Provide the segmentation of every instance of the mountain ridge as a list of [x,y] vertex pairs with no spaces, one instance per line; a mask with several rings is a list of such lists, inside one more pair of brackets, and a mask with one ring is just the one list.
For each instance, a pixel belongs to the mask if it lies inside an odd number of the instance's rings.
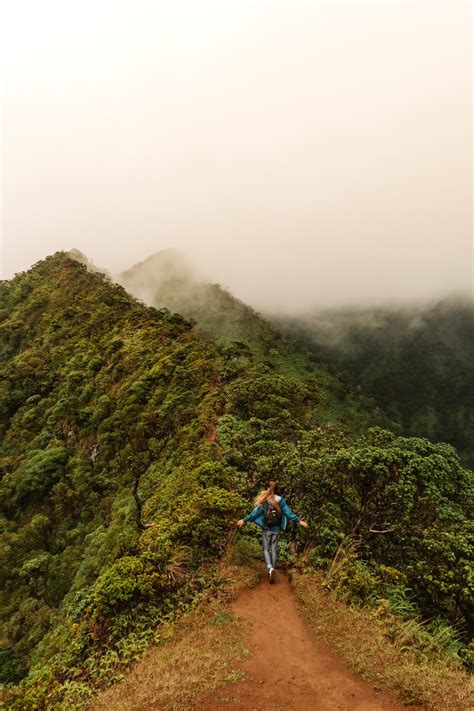
[[[264,343],[220,345],[200,334],[182,315],[143,305],[116,283],[59,252],[0,286],[1,380],[0,502],[1,616],[0,672],[11,708],[83,708],[97,688],[160,636],[164,624],[194,605],[204,591],[220,584],[214,568],[227,548],[235,523],[264,483],[275,477],[300,514],[314,522],[305,544],[310,568],[326,567],[345,538],[356,534],[361,542],[359,557],[350,563],[343,584],[354,596],[385,595],[397,580],[399,593],[409,585],[424,616],[438,615],[448,622],[470,625],[468,579],[472,474],[462,468],[452,447],[398,436],[375,426],[378,414],[344,382],[282,339],[276,354]],[[393,532],[381,538],[370,533],[375,521],[392,521]],[[296,532],[289,531],[290,539],[298,545]]]

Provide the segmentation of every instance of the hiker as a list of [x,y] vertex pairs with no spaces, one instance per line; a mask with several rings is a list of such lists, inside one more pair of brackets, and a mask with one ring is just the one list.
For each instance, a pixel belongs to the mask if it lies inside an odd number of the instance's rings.
[[270,583],[274,583],[274,570],[277,559],[277,551],[278,541],[281,530],[285,530],[287,519],[297,521],[303,528],[308,528],[308,523],[300,519],[289,507],[284,498],[277,494],[277,486],[276,482],[271,482],[268,489],[260,492],[255,499],[255,508],[244,518],[239,520],[236,524],[239,528],[251,521],[262,528],[262,543],[264,556],[268,571],[268,578]]

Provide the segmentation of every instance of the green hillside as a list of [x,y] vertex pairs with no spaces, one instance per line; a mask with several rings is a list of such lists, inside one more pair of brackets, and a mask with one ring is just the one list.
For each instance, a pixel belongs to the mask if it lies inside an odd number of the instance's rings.
[[392,421],[398,423],[401,432],[409,436],[426,437],[434,441],[446,441],[455,446],[468,466],[474,467],[474,303],[466,298],[449,298],[432,305],[418,308],[336,309],[315,312],[292,318],[274,317],[273,322],[289,336],[300,341],[322,361],[348,373],[352,381],[373,398]]
[[[369,425],[378,422],[379,414],[340,377],[275,334],[272,351],[266,343],[231,342],[225,346],[203,336],[179,315],[145,306],[117,285],[60,252],[0,285],[1,374],[0,515],[0,674],[5,686],[3,698],[8,708],[29,709],[81,708],[98,687],[110,682],[162,634],[163,624],[196,604],[202,591],[219,585],[216,564],[226,547],[236,519],[250,509],[252,496],[271,478],[276,478],[298,512],[312,523],[304,542],[307,566],[324,568],[348,533],[358,537],[359,551],[340,582],[356,600],[369,602],[379,596],[409,596],[422,614],[459,625],[464,642],[472,632],[472,473],[462,468],[453,447],[399,436]],[[372,531],[382,524],[391,530],[382,536]]]
[[180,313],[193,324],[196,331],[209,337],[221,346],[252,357],[265,367],[282,375],[298,381],[318,382],[319,394],[317,401],[317,421],[329,425],[343,421],[352,432],[363,432],[371,425],[377,424],[387,426],[391,423],[373,401],[351,385],[350,379],[331,366],[325,365],[308,350],[284,335],[250,307],[217,284],[211,284],[196,278],[192,267],[178,251],[170,249],[157,253],[115,277],[128,291],[147,305]]

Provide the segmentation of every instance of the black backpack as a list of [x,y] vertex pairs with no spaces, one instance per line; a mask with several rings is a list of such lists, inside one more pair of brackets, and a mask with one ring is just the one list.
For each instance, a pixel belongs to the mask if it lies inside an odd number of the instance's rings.
[[277,525],[280,526],[282,519],[281,509],[274,506],[269,502],[267,500],[263,505],[264,518],[265,524],[269,529]]

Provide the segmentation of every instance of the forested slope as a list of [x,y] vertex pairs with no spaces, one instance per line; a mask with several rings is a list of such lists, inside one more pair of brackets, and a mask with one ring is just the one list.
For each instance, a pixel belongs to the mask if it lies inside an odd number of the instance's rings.
[[[269,478],[277,478],[299,512],[313,524],[306,540],[310,566],[325,566],[342,539],[350,533],[359,537],[359,555],[347,570],[343,583],[360,601],[396,588],[402,596],[409,586],[422,613],[462,624],[464,636],[472,628],[470,575],[472,474],[461,467],[455,451],[449,446],[400,437],[368,425],[377,421],[377,413],[334,374],[310,360],[302,369],[304,353],[299,351],[296,366],[287,350],[268,355],[237,342],[224,348],[198,334],[181,316],[143,306],[119,287],[60,252],[0,286],[0,328],[1,434],[0,463],[1,677],[7,685],[4,699],[11,708],[81,707],[96,687],[110,679],[161,635],[162,625],[196,602],[202,589],[219,584],[214,566],[225,548],[234,521],[251,506],[251,498]],[[390,523],[390,533],[380,536],[370,531],[381,522]]]
[[424,436],[435,441],[446,441],[454,445],[470,468],[474,467],[474,303],[467,298],[447,298],[434,304],[418,307],[366,308],[319,310],[299,316],[283,318],[278,316],[272,318],[273,323],[290,337],[300,341],[325,363],[349,374],[353,382],[374,399],[392,421],[398,423],[403,433],[412,436]]

